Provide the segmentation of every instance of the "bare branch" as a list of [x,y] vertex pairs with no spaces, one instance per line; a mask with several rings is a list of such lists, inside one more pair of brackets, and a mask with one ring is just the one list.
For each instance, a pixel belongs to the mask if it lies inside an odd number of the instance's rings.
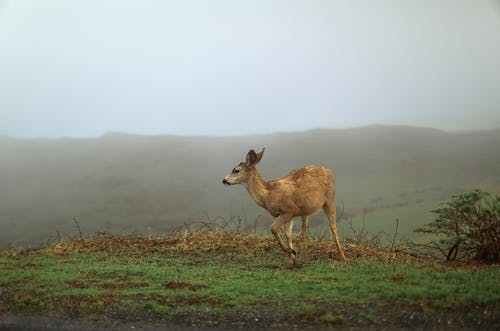
[[83,243],[84,241],[83,235],[81,229],[80,225],[76,217],[74,217],[73,220],[75,224],[75,226],[78,230],[81,242]]
[[395,220],[395,229],[393,238],[391,243],[391,247],[394,251],[395,245],[395,244],[398,232],[399,220],[397,217]]

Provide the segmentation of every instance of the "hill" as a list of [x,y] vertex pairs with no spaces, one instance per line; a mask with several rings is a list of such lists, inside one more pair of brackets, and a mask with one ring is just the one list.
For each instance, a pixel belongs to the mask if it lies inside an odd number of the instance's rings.
[[[37,245],[51,237],[75,234],[73,218],[78,218],[82,231],[88,234],[98,231],[110,231],[114,233],[146,232],[146,227],[151,226],[153,233],[163,233],[177,226],[202,220],[207,221],[220,216],[227,220],[237,215],[246,220],[242,226],[266,231],[272,219],[252,201],[243,187],[224,187],[221,183],[223,176],[242,160],[250,148],[258,149],[266,145],[266,152],[259,168],[265,179],[282,176],[294,169],[310,164],[324,165],[332,169],[336,175],[337,201],[344,210],[340,233],[345,237],[350,235],[347,220],[352,219],[357,227],[365,217],[367,230],[391,233],[396,217],[400,222],[399,235],[410,236],[414,228],[431,220],[429,211],[454,193],[477,187],[494,192],[500,192],[500,130],[477,132],[449,133],[432,129],[396,126],[371,126],[362,128],[335,130],[314,130],[303,132],[248,136],[224,137],[142,136],[112,133],[93,139],[24,140],[0,137],[1,166],[0,171],[0,247],[12,243]],[[320,215],[311,221],[312,231],[322,234],[324,221]]]

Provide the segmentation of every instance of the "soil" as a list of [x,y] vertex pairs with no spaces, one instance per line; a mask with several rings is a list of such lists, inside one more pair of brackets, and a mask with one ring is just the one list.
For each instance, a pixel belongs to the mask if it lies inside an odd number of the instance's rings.
[[0,330],[25,331],[75,331],[79,330],[88,331],[142,330],[147,331],[157,330],[206,331],[245,330],[430,330],[500,330],[500,304],[480,305],[464,305],[437,311],[429,306],[423,305],[397,305],[371,306],[359,304],[331,304],[324,307],[317,313],[304,315],[292,318],[282,311],[275,311],[276,307],[265,306],[249,307],[222,317],[204,313],[191,314],[183,316],[178,316],[173,319],[165,319],[157,315],[144,316],[143,314],[118,312],[105,317],[51,316],[4,313],[0,314]]

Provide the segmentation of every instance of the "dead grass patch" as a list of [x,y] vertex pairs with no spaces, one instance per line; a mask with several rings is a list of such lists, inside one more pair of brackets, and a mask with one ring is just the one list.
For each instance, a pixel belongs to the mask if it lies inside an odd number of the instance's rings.
[[[109,235],[91,238],[84,241],[80,240],[60,243],[45,247],[43,250],[55,253],[82,252],[89,253],[101,252],[110,255],[134,257],[141,257],[169,252],[181,252],[185,254],[198,254],[212,252],[225,256],[248,255],[259,256],[273,254],[282,255],[274,238],[270,236],[257,235],[252,233],[232,233],[219,230],[186,232],[176,233],[160,238],[124,237]],[[353,260],[360,257],[371,257],[383,262],[415,262],[422,261],[431,262],[429,258],[418,257],[403,251],[390,248],[366,246],[351,241],[343,242],[343,248],[348,259]],[[309,260],[327,260],[338,257],[338,253],[333,241],[313,238],[308,241]],[[297,236],[294,241],[300,250],[300,242]]]
[[166,282],[162,285],[167,289],[174,290],[178,290],[187,289],[193,291],[199,291],[197,290],[208,288],[208,286],[204,285],[197,285],[186,282],[182,282],[168,281],[170,282]]

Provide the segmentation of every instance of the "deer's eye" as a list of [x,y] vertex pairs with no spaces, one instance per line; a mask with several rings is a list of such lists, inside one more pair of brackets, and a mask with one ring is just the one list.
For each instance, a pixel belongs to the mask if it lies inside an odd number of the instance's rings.
[[233,169],[233,173],[235,174],[237,174],[241,171],[237,169]]

